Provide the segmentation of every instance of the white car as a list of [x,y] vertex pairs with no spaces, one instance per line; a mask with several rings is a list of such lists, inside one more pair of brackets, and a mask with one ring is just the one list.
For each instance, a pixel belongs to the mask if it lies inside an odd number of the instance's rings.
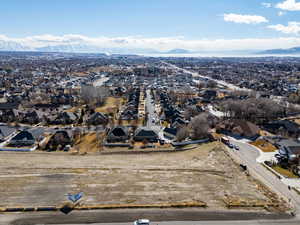
[[134,220],[134,225],[150,225],[150,220],[148,219],[139,219],[135,221]]

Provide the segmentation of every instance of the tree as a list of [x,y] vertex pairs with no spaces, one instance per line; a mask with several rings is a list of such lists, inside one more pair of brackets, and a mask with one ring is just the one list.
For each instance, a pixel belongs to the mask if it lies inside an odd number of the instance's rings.
[[217,86],[217,82],[216,82],[213,80],[209,80],[206,85],[208,89],[209,88],[216,88]]
[[202,113],[192,119],[190,123],[191,131],[192,131],[191,134],[192,139],[199,139],[208,137],[210,128],[208,114],[206,113]]
[[199,113],[199,112],[196,107],[197,106],[190,106],[186,108],[184,112],[184,115],[185,119],[190,120],[192,116],[193,117],[194,117],[198,115]]
[[188,137],[189,137],[189,130],[187,126],[182,126],[184,127],[181,127],[178,131],[176,135],[176,140],[180,142],[184,140]]
[[147,139],[143,139],[142,144],[143,142],[144,147],[145,146],[149,143]]
[[285,112],[285,107],[269,99],[263,98],[259,99],[253,98],[249,98],[247,99],[231,101],[233,100],[224,101],[220,106],[220,107],[228,118],[241,119],[247,120],[256,123],[261,123],[270,121],[282,116],[284,116]]
[[108,96],[108,89],[104,87],[97,87],[85,85],[81,87],[81,98],[84,103],[89,104],[102,105],[106,102],[105,101],[106,96]]

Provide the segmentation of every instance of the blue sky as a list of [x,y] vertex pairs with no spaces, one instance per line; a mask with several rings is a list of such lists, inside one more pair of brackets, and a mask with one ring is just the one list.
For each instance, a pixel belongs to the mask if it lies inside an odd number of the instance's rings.
[[[102,37],[111,38],[128,37],[147,38],[179,37],[189,41],[198,40],[217,40],[224,39],[228,40],[235,39],[270,39],[289,38],[293,40],[287,47],[297,43],[300,32],[300,3],[296,0],[2,0],[0,7],[0,35],[19,42],[22,38],[35,36],[52,35],[58,37],[71,34],[92,38]],[[249,23],[237,21],[241,16],[256,16],[263,17],[263,22],[253,22],[256,18],[243,18],[250,19]],[[234,19],[225,20],[225,14],[235,14]],[[278,3],[286,3],[282,8],[278,7]],[[290,22],[296,22],[296,24],[287,25]]]

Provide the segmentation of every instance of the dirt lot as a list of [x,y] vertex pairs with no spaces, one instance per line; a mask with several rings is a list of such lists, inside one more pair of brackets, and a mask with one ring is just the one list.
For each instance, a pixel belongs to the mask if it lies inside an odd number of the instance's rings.
[[223,197],[227,196],[240,197],[244,199],[261,200],[269,200],[257,187],[257,184],[244,174],[223,151],[216,147],[216,142],[199,146],[199,148],[189,151],[173,153],[157,153],[132,155],[102,155],[98,154],[81,156],[59,152],[47,153],[36,152],[28,153],[0,153],[0,206],[38,206],[59,205],[66,200],[66,193],[84,192],[84,204],[109,204],[132,203],[136,204],[159,203],[187,201],[205,201],[210,209],[224,209]]

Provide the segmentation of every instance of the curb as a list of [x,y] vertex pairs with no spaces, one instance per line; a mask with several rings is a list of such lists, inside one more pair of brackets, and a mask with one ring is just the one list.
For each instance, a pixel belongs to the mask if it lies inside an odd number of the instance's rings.
[[264,163],[262,163],[260,164],[264,166],[262,167],[264,167],[269,171],[272,173],[279,179],[285,178],[285,177],[281,175],[271,168]]
[[[109,205],[91,205],[73,206],[73,210],[90,210],[109,209],[127,209],[148,208],[191,208],[189,207],[206,208],[207,206],[208,205],[204,202],[184,202],[180,203],[175,203],[153,204],[131,204]],[[58,211],[62,209],[63,209],[64,205],[58,207],[54,206],[32,207],[4,207],[0,208],[0,213],[9,212],[32,212],[53,211]]]

